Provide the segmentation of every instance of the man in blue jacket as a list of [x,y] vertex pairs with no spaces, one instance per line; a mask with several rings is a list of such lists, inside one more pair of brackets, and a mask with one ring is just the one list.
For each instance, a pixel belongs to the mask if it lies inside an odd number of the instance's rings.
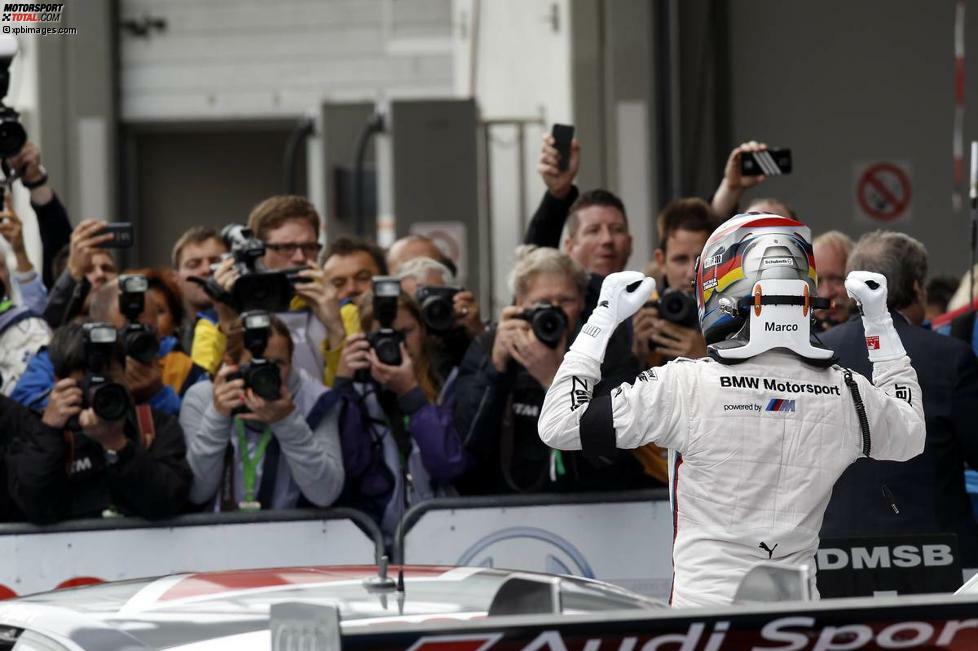
[[[888,304],[895,327],[918,375],[922,396],[910,396],[911,400],[923,400],[926,423],[926,444],[924,454],[902,463],[861,459],[847,469],[835,486],[821,532],[822,537],[922,533],[957,533],[962,567],[978,567],[978,532],[964,487],[963,466],[978,468],[978,434],[973,423],[978,410],[978,361],[965,343],[922,328],[926,302],[923,290],[927,271],[927,252],[920,242],[902,233],[879,231],[862,236],[849,258],[847,268],[873,271],[885,275],[890,290]],[[822,342],[837,353],[841,365],[867,375],[871,368],[861,319],[853,319],[822,335]]]

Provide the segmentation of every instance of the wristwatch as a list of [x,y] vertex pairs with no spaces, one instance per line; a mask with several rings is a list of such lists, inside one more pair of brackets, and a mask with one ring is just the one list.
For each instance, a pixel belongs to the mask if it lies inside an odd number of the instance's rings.
[[38,169],[41,173],[41,177],[34,181],[29,181],[22,177],[20,179],[23,186],[28,189],[32,190],[42,186],[48,182],[49,177],[46,169],[41,164]]

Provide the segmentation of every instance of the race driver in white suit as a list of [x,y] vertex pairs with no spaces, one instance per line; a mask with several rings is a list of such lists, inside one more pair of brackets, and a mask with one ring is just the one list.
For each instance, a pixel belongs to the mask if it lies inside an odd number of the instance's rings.
[[700,323],[709,348],[709,357],[696,360],[682,358],[640,374],[633,385],[623,384],[606,395],[591,399],[610,334],[647,301],[656,284],[638,272],[613,273],[604,279],[598,305],[568,351],[547,394],[539,420],[540,438],[551,447],[603,456],[618,448],[636,448],[651,442],[673,451],[674,575],[671,603],[678,607],[730,603],[742,577],[756,562],[771,560],[813,566],[820,526],[834,483],[848,465],[861,456],[902,462],[924,451],[925,428],[918,380],[886,309],[887,285],[883,275],[858,271],[850,273],[844,284],[861,309],[874,382],[834,365],[833,354],[811,337],[812,309],[822,307],[815,293],[816,273],[809,228],[798,222],[774,215],[749,213],[722,224],[709,238],[697,263],[696,284]]

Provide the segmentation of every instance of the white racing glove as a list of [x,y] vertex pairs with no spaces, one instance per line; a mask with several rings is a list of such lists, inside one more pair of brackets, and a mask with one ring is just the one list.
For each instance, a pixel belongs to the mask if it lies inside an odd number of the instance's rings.
[[608,275],[603,281],[597,306],[569,349],[582,354],[603,363],[606,347],[612,334],[619,324],[628,319],[644,305],[655,289],[655,280],[635,271],[624,271]]
[[865,338],[870,361],[874,363],[896,360],[906,355],[902,342],[893,325],[892,319],[887,308],[887,280],[882,274],[864,271],[852,271],[847,276],[845,284],[848,295],[856,301],[861,314],[865,332]]

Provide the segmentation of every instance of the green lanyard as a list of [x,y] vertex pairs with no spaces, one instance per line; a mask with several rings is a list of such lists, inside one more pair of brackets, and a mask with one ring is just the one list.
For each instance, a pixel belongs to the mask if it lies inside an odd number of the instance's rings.
[[238,450],[243,469],[244,499],[238,506],[243,510],[260,510],[261,504],[255,500],[255,491],[257,468],[264,456],[267,447],[272,437],[271,429],[266,424],[254,455],[249,455],[245,431],[244,421],[237,417],[234,422],[238,440]]

